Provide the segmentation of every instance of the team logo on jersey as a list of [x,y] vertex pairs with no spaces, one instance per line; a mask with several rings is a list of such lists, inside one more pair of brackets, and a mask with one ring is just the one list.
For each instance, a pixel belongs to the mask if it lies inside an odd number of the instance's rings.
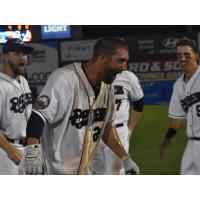
[[190,94],[192,95],[188,96],[182,100],[180,102],[185,113],[187,113],[189,108],[189,107],[198,102],[200,102],[200,92],[196,92],[198,93]]
[[123,86],[115,85],[114,88],[114,94],[117,95],[124,94]]
[[18,97],[14,97],[10,100],[11,106],[10,110],[16,113],[23,113],[25,109],[28,104],[32,104],[33,102],[32,93],[27,93],[23,94]]
[[36,109],[41,110],[47,108],[50,103],[50,98],[48,96],[44,95],[41,96],[37,98],[35,103],[34,106]]
[[[82,127],[87,125],[88,123],[90,111],[87,109],[88,110],[74,109],[69,119],[70,119],[71,123],[71,125],[77,127],[75,128],[81,129]],[[95,110],[93,110],[93,113],[91,117],[93,118],[93,124],[94,122],[103,121],[104,118],[106,113],[106,108],[99,108]]]

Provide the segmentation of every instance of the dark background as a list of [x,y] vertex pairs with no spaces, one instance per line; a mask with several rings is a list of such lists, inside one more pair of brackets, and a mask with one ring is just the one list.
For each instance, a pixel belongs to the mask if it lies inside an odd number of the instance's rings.
[[145,34],[173,33],[188,32],[188,33],[193,32],[199,32],[200,30],[200,26],[184,25],[89,25],[83,25],[82,28],[82,32],[83,38],[92,38],[99,37],[107,35],[118,36],[125,36],[143,34],[147,35]]

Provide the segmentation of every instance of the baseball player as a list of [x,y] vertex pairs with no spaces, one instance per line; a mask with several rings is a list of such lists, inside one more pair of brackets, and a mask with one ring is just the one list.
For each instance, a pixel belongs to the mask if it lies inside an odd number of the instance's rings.
[[[124,147],[127,152],[129,151],[129,139],[136,126],[138,122],[141,117],[143,110],[143,92],[140,84],[138,79],[135,74],[129,71],[123,71],[122,73],[118,74],[113,84],[115,97],[115,101],[117,113],[116,115],[115,124],[120,139]],[[93,158],[90,168],[90,173],[94,174],[117,175],[121,175],[125,174],[125,172],[121,159],[106,145],[101,141]],[[130,105],[134,106],[133,107],[133,112],[131,111],[129,116]]]
[[22,76],[26,70],[27,60],[27,54],[34,49],[24,43],[19,39],[9,39],[4,45],[2,49],[3,57],[3,70],[0,74],[0,139],[0,174],[19,174],[19,168],[18,166],[20,162],[25,144],[26,128],[27,122],[29,117],[31,113],[32,105],[32,96],[27,80]]
[[[40,174],[44,173],[51,174],[87,174],[90,161],[95,151],[101,137],[106,144],[122,159],[127,174],[134,174],[138,172],[138,167],[131,159],[123,147],[117,135],[115,127],[113,123],[115,118],[114,99],[114,95],[110,85],[114,80],[117,74],[127,69],[127,63],[129,58],[128,47],[126,43],[120,39],[108,37],[98,40],[94,47],[92,59],[86,64],[78,63],[73,63],[58,69],[52,73],[40,95],[37,99],[27,127],[27,139],[28,145],[25,151],[25,168],[26,174]],[[38,143],[41,137],[41,144]]]
[[181,123],[185,118],[187,121],[187,134],[188,140],[187,145],[184,152],[181,165],[181,174],[200,174],[200,122],[199,124],[200,116],[200,68],[198,64],[199,59],[198,50],[196,43],[192,40],[185,38],[179,41],[177,48],[177,56],[178,62],[182,68],[184,72],[182,76],[175,82],[171,99],[169,107],[169,116],[171,119],[171,124],[168,130],[164,140],[161,144],[160,149],[160,156],[162,157],[165,149],[170,143],[171,139],[174,137],[178,130],[181,125]]

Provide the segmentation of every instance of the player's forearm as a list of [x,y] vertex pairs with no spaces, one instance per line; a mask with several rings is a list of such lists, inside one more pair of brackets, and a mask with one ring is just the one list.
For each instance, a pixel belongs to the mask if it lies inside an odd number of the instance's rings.
[[133,109],[130,114],[128,125],[129,130],[134,131],[134,130],[136,127],[141,118],[142,114],[142,112],[133,111]]
[[172,120],[171,118],[170,128],[172,128],[176,130],[177,131],[178,131],[182,124],[183,120],[184,119],[177,119],[173,118]]
[[106,127],[102,138],[106,145],[112,149],[121,159],[126,156],[129,154],[125,151],[125,150],[121,142],[115,127],[113,126],[115,125],[108,125],[110,126]]

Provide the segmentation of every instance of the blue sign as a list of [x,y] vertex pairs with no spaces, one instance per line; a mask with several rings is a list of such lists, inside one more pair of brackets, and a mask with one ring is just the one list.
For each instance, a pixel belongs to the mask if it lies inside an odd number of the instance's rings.
[[147,104],[168,104],[170,100],[172,93],[174,81],[170,81],[172,80],[168,81],[159,81],[145,82],[141,83],[143,89],[144,95],[144,103]]
[[41,38],[44,39],[64,39],[71,38],[72,35],[71,30],[71,26],[69,25],[41,25]]

